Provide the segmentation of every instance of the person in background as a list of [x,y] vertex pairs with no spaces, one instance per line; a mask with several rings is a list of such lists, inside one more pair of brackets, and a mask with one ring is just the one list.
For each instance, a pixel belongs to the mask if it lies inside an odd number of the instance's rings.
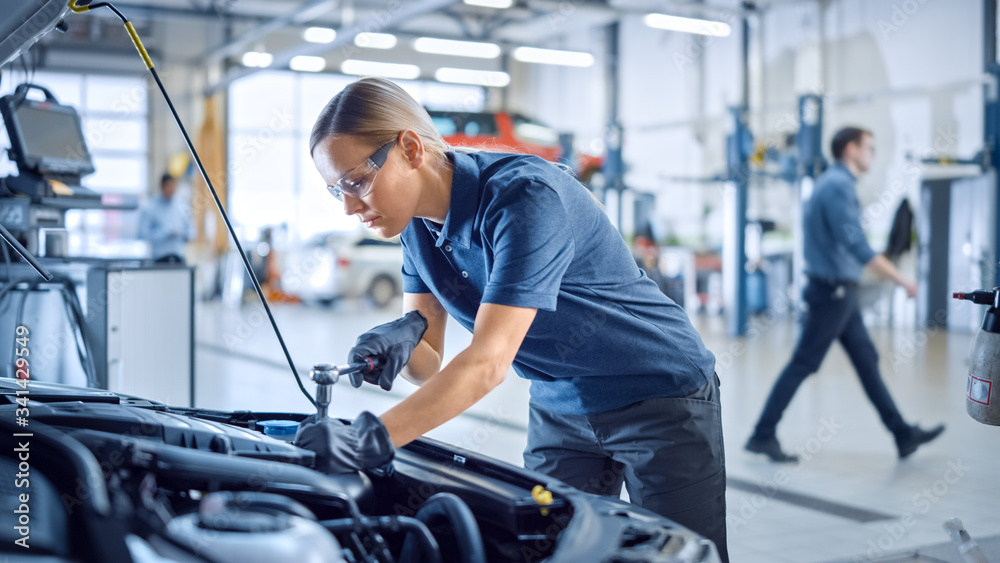
[[868,397],[878,412],[883,423],[894,436],[900,459],[909,456],[921,445],[934,439],[945,430],[942,424],[928,431],[906,423],[896,406],[880,374],[877,351],[862,320],[858,296],[858,282],[865,267],[871,268],[876,274],[903,287],[911,299],[917,295],[917,286],[905,278],[885,256],[874,252],[868,244],[861,225],[861,210],[855,189],[856,179],[869,170],[874,156],[874,142],[872,132],[856,127],[845,127],[835,134],[831,146],[836,163],[818,178],[814,192],[803,208],[804,241],[803,247],[808,283],[802,294],[808,307],[800,337],[792,357],[773,387],[753,434],[744,449],[763,454],[777,462],[796,462],[798,457],[783,452],[776,437],[776,425],[804,379],[817,371],[834,341],[839,341],[846,351]]
[[660,272],[660,253],[659,248],[655,241],[651,226],[647,225],[634,237],[633,248],[633,254],[635,258],[637,266],[646,273],[649,278],[656,283],[658,288],[665,294],[667,294],[667,278]]
[[151,258],[156,263],[183,263],[184,244],[195,237],[193,225],[188,211],[181,206],[175,197],[177,186],[177,180],[169,174],[164,174],[161,178],[159,195],[148,202],[141,211],[139,225],[139,238],[148,241],[151,246]]

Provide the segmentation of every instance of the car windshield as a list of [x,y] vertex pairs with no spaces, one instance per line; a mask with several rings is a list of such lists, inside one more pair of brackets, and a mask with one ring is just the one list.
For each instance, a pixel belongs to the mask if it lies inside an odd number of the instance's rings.
[[310,248],[323,247],[334,248],[340,246],[353,237],[348,233],[327,232],[317,234],[309,238],[305,245]]
[[559,143],[559,134],[557,130],[522,116],[517,115],[513,115],[512,120],[514,124],[515,132],[515,136],[520,140],[546,146],[557,146]]

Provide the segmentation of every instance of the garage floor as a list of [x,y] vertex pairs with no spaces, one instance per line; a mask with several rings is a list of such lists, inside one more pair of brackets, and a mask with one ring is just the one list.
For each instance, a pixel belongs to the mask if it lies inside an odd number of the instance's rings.
[[[974,334],[878,329],[871,332],[881,353],[883,375],[906,419],[927,426],[942,422],[948,425],[947,433],[903,462],[897,460],[894,444],[865,397],[844,353],[834,348],[819,373],[804,384],[778,430],[786,450],[799,451],[802,461],[796,466],[775,465],[741,450],[774,380],[788,358],[797,335],[793,321],[781,321],[765,326],[755,341],[744,346],[726,337],[722,318],[699,318],[695,323],[710,349],[719,357],[729,478],[728,509],[730,552],[735,563],[802,563],[844,561],[962,561],[941,526],[948,517],[959,516],[974,539],[980,540],[992,561],[1000,561],[1000,429],[978,424],[964,413],[966,358]],[[261,308],[250,304],[238,311],[212,303],[197,306],[196,405],[209,408],[310,411],[309,404],[296,387]],[[273,310],[301,374],[305,377],[314,363],[343,363],[356,336],[373,326],[397,317],[399,308],[378,312],[360,303],[344,303],[328,309],[279,304]],[[512,373],[500,387],[467,414],[432,432],[430,436],[519,465],[525,441],[528,384]],[[414,389],[402,380],[389,394],[371,385],[357,391],[345,382],[334,389],[332,411],[340,416],[353,417],[363,410],[381,413]],[[446,355],[450,358],[470,341],[470,335],[453,322],[446,338]]]

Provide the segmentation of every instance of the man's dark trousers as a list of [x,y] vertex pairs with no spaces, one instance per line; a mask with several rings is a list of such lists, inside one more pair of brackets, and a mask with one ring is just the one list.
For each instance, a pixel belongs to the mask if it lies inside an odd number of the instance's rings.
[[884,424],[897,438],[906,436],[909,431],[880,375],[877,351],[862,321],[856,284],[849,282],[831,282],[811,277],[803,293],[803,297],[808,306],[799,340],[792,358],[773,387],[755,431],[756,438],[771,438],[775,436],[776,427],[793,396],[805,378],[817,371],[833,342],[838,339],[850,358],[868,397],[877,410]]

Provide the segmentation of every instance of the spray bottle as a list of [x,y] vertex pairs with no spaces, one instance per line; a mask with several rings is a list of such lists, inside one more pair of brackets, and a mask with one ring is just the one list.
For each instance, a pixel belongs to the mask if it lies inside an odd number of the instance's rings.
[[981,423],[1000,426],[1000,287],[989,290],[978,290],[967,293],[954,293],[953,298],[968,300],[978,304],[990,305],[985,315],[980,329],[972,346],[969,359],[970,364],[967,383],[966,404],[968,414]]

